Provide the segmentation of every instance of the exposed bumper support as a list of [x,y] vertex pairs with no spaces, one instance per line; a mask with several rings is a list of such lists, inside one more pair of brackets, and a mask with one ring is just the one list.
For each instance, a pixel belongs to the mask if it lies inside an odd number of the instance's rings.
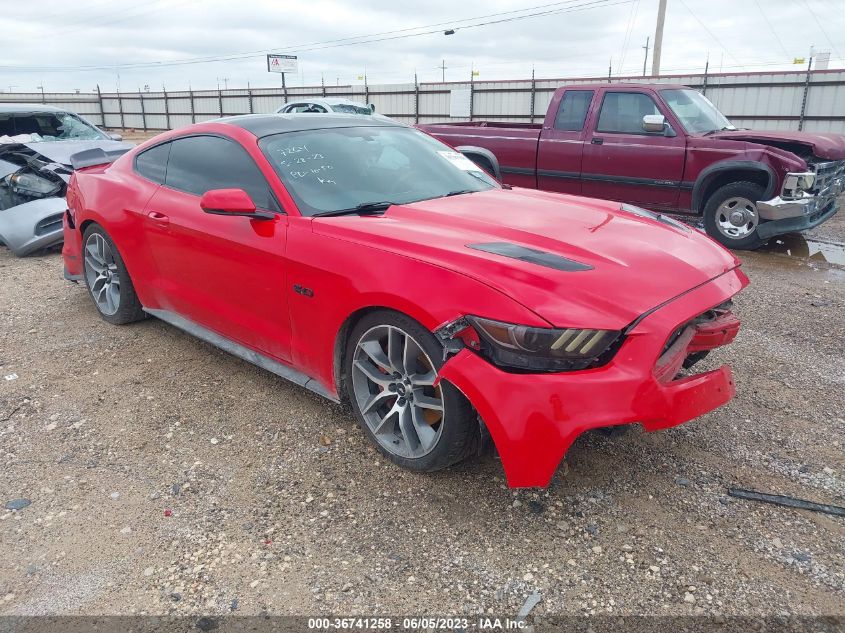
[[845,183],[842,178],[836,178],[816,194],[805,193],[802,198],[794,200],[786,200],[779,196],[767,201],[757,201],[758,212],[762,220],[768,220],[760,224],[757,229],[760,239],[766,239],[784,233],[810,229],[824,222],[834,215],[841,205]]

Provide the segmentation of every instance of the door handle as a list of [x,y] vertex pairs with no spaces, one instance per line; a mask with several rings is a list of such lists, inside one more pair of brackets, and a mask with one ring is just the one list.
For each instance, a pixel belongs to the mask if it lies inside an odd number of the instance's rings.
[[600,137],[593,137],[591,140],[591,144],[598,145],[602,145],[604,141],[604,139]]
[[155,211],[151,211],[146,215],[153,221],[159,224],[164,225],[169,225],[169,217],[162,213]]

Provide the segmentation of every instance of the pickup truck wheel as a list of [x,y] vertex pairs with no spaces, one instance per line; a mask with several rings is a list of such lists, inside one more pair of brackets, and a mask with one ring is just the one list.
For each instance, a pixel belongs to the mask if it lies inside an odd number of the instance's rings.
[[124,262],[114,243],[102,227],[92,223],[85,231],[83,237],[83,279],[90,296],[101,317],[110,324],[121,325],[144,319],[148,316],[143,310]]
[[704,209],[704,221],[706,233],[728,248],[746,250],[752,250],[764,245],[757,232],[760,220],[756,204],[764,195],[764,188],[755,183],[742,181],[724,185],[713,193],[706,202]]
[[459,462],[477,450],[480,434],[479,426],[472,407],[460,391],[446,381],[434,385],[443,357],[443,348],[429,331],[405,315],[391,311],[379,311],[367,315],[354,327],[348,339],[344,363],[345,383],[347,394],[356,418],[366,434],[386,457],[398,465],[415,471],[426,472],[441,469]]

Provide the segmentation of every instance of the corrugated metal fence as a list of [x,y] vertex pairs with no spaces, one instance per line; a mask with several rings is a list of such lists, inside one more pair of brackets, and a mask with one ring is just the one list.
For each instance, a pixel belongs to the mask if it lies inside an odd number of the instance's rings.
[[[344,97],[375,104],[378,112],[408,123],[487,119],[500,121],[541,122],[555,88],[570,83],[605,83],[608,78],[581,78],[577,79],[541,79],[408,84],[266,88],[118,93],[69,94],[65,93],[0,93],[0,102],[32,102],[52,104],[76,111],[98,125],[108,128],[133,128],[145,130],[165,130],[227,115],[272,112],[286,103],[302,98],[327,96]],[[823,70],[768,73],[678,75],[646,78],[613,78],[614,83],[627,81],[680,83],[702,90],[737,127],[845,133],[845,70]],[[469,95],[468,117],[450,117],[454,100],[459,95],[464,98]]]

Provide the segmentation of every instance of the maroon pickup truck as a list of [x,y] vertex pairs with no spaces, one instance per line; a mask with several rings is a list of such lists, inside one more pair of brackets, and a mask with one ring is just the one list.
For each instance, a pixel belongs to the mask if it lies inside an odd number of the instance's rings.
[[845,182],[845,135],[738,130],[701,93],[684,86],[668,84],[589,84],[563,86],[555,91],[542,125],[484,122],[419,125],[421,129],[451,145],[508,184],[633,203],[650,209],[701,214],[708,234],[730,248],[755,249],[775,235],[811,228],[829,219],[837,211]]

